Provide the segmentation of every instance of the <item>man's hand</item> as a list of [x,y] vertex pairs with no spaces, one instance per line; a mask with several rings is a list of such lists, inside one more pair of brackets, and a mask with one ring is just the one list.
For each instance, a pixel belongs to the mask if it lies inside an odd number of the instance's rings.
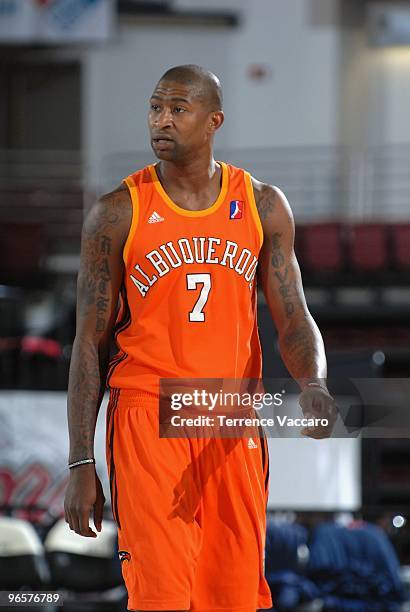
[[81,465],[70,470],[70,478],[66,493],[64,502],[65,516],[65,521],[69,524],[70,528],[78,534],[87,537],[97,537],[97,534],[89,527],[89,518],[92,510],[95,529],[100,532],[101,528],[105,498],[100,480],[96,473],[94,464]]
[[308,386],[303,389],[299,399],[299,403],[302,409],[305,418],[311,418],[326,419],[329,425],[325,426],[305,427],[301,432],[302,435],[317,439],[321,439],[330,437],[335,423],[337,419],[337,411],[334,399],[325,388],[317,386]]

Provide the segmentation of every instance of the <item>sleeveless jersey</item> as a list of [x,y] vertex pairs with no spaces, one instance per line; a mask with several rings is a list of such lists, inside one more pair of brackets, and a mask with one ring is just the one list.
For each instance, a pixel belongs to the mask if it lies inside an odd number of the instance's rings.
[[219,196],[213,205],[204,210],[188,211],[175,204],[166,193],[159,180],[155,165],[151,165],[125,178],[131,196],[133,213],[130,231],[123,249],[124,275],[120,293],[120,305],[114,331],[118,352],[111,360],[107,378],[108,387],[134,389],[144,394],[158,394],[159,378],[261,378],[261,350],[257,328],[255,276],[263,237],[262,228],[254,197],[250,174],[240,169],[219,161],[222,171],[222,184]]

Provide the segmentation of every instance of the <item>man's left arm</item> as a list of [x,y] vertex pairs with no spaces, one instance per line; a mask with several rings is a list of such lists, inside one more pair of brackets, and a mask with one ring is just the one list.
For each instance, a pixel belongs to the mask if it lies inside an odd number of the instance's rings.
[[335,421],[334,403],[326,388],[327,365],[323,340],[320,332],[307,306],[304,294],[299,266],[294,251],[294,224],[292,212],[285,196],[278,188],[261,183],[253,179],[254,194],[264,234],[264,240],[259,257],[258,274],[258,282],[264,293],[273,320],[277,330],[281,357],[290,374],[299,384],[301,388],[300,404],[305,415],[328,419],[330,425],[326,428],[306,428],[303,433],[316,438],[329,437]]

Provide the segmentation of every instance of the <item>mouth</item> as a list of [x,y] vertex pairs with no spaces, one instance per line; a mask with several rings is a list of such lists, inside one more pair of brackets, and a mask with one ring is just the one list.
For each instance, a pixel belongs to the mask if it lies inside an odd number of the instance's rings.
[[152,138],[152,144],[153,148],[157,151],[164,151],[173,148],[174,144],[174,142],[171,138],[162,136],[158,137]]
[[155,143],[160,143],[158,144],[167,143],[172,143],[173,141],[173,139],[167,136],[156,136],[158,137],[153,137],[152,140]]

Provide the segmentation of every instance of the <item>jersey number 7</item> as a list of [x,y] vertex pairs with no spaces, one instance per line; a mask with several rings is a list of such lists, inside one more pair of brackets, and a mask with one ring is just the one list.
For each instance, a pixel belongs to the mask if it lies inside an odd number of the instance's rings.
[[203,310],[207,302],[211,286],[211,273],[198,273],[196,274],[187,274],[187,290],[195,290],[199,284],[203,284],[198,298],[193,308],[189,313],[189,322],[205,322],[205,314]]

